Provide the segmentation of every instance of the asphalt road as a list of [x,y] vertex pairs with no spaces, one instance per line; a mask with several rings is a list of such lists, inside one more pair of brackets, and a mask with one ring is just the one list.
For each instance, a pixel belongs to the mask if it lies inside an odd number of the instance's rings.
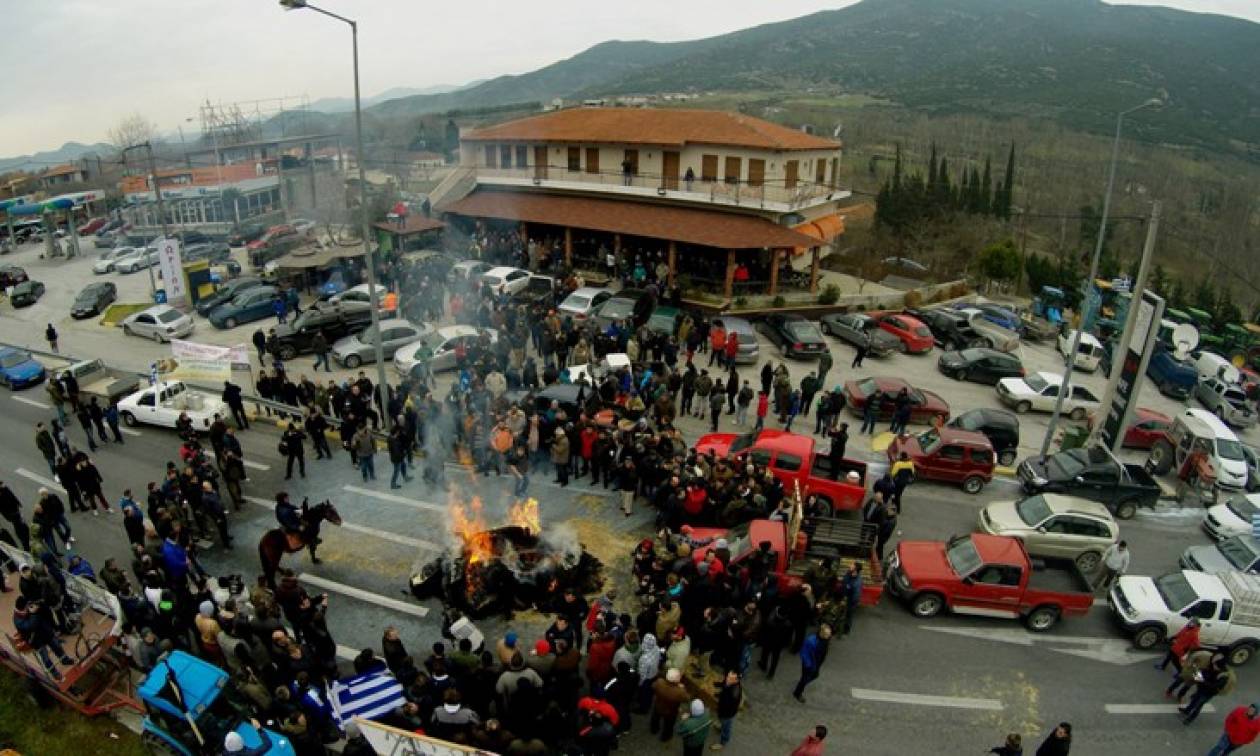
[[[983,753],[1012,730],[1038,742],[1052,724],[1069,719],[1076,728],[1076,754],[1201,753],[1212,745],[1227,707],[1260,698],[1253,667],[1240,670],[1240,688],[1191,727],[1183,727],[1161,695],[1166,676],[1151,669],[1152,655],[1136,653],[1111,625],[1106,606],[1099,606],[1086,618],[1067,620],[1046,635],[1031,636],[1017,623],[961,616],[919,622],[893,600],[862,613],[852,636],[834,643],[821,678],[809,688],[804,706],[789,698],[797,671],[794,658],[785,658],[777,679],[767,682],[754,667],[748,680],[749,706],[737,721],[732,753],[787,753],[814,723],[826,723],[833,731],[829,751],[869,754]],[[284,482],[275,429],[260,423],[241,437],[250,466],[249,506],[229,517],[238,548],[206,552],[204,562],[214,573],[242,573],[249,581],[258,571],[255,542],[275,522],[265,503],[279,490],[336,503],[347,525],[326,528],[321,565],[312,565],[304,554],[285,558],[313,592],[328,591],[333,602],[329,625],[347,657],[363,646],[377,646],[384,626],[399,625],[411,652],[422,655],[439,636],[439,605],[414,601],[406,592],[407,576],[447,542],[447,502],[481,497],[489,524],[502,517],[511,490],[507,479],[475,477],[449,466],[450,492],[410,484],[391,492],[385,464],[378,463],[379,480],[364,484],[342,453],[329,462],[307,458],[307,478]],[[40,345],[42,324],[52,319],[63,332],[63,350],[138,369],[164,350],[88,321],[59,320],[90,261],[38,261],[20,249],[16,261],[41,280],[61,282],[33,309],[15,312],[0,303],[0,342]],[[562,490],[538,474],[529,493],[541,501],[544,529],[560,537],[570,529],[624,575],[630,546],[649,531],[650,513],[621,518],[610,498],[580,482]],[[0,397],[0,475],[30,507],[38,487],[52,483],[32,440],[34,422],[52,416],[40,388]],[[1018,494],[1013,483],[1001,479],[973,498],[950,486],[922,482],[907,493],[899,538],[940,538],[970,529],[982,504]],[[1173,569],[1184,547],[1206,541],[1197,526],[1199,509],[1144,512],[1121,528],[1133,551],[1133,573],[1157,573]],[[176,456],[177,439],[168,431],[144,426],[127,435],[125,446],[104,445],[96,455],[112,499],[128,486],[139,492]],[[868,374],[904,375],[946,397],[956,412],[995,403],[991,388],[947,380],[935,371],[935,357],[899,357],[867,362]],[[82,551],[98,568],[107,556],[125,557],[127,544],[118,517],[75,514],[71,520]],[[531,613],[478,623],[491,639],[511,625],[525,638],[537,637],[548,621]],[[199,319],[197,340],[209,333],[216,344],[247,341],[252,324],[232,333],[216,332]],[[1023,418],[1023,445],[1031,451],[1038,443],[1045,418],[1031,414]],[[1048,370],[1056,357],[1048,347],[1025,347],[1025,364]],[[834,341],[837,366],[827,382],[850,376],[848,348]],[[652,747],[640,722],[624,748],[647,753]],[[855,441],[849,453],[876,462],[880,454]],[[680,424],[689,439],[708,429],[687,418]],[[1167,412],[1169,402],[1156,394],[1141,403]],[[798,381],[811,366],[788,363]],[[127,286],[148,288],[140,273]],[[1084,378],[1101,389],[1102,376]],[[750,379],[759,365],[741,370]],[[775,352],[763,342],[763,358]]]

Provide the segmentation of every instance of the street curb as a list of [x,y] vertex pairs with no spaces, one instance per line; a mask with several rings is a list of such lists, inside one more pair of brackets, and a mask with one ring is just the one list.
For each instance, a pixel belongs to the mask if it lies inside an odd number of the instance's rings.
[[1017,469],[1015,467],[1001,466],[999,465],[994,467],[994,474],[1009,477],[1015,477],[1017,473]]

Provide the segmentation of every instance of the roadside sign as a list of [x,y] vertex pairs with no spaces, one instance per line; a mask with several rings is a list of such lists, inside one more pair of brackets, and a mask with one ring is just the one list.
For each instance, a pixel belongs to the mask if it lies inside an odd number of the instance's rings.
[[1135,303],[1134,323],[1128,345],[1118,344],[1117,349],[1122,350],[1119,366],[1112,369],[1120,371],[1109,406],[1105,407],[1106,413],[1101,432],[1101,440],[1105,446],[1113,451],[1119,447],[1124,435],[1124,429],[1137,398],[1139,383],[1144,375],[1154,345],[1165,304],[1163,298],[1147,290],[1142,293],[1141,301]]

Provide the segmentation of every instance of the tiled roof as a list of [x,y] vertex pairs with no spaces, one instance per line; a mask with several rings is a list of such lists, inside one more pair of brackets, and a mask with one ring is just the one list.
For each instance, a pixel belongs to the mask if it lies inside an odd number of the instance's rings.
[[819,244],[814,238],[791,230],[761,217],[640,202],[518,192],[479,190],[445,208],[446,212],[472,217],[531,222],[670,240],[722,249],[742,249],[786,247],[809,247]]
[[511,141],[634,144],[644,144],[680,147],[688,143],[717,145],[774,150],[834,150],[840,147],[839,143],[746,115],[721,111],[677,109],[625,108],[600,108],[565,109],[511,121],[468,132],[460,137],[465,141]]
[[[252,162],[218,166],[166,169],[159,169],[158,174],[163,188],[179,188],[183,186],[216,186],[220,184],[230,184],[259,177],[256,165]],[[135,193],[149,191],[147,175],[125,176],[119,184],[120,191],[124,193]],[[183,176],[187,179],[181,183],[173,183],[170,179]],[[265,175],[272,175],[269,170]]]
[[78,166],[69,163],[52,167],[41,173],[41,177],[52,177],[72,174],[81,170]]
[[438,220],[414,213],[406,215],[404,227],[400,228],[396,222],[386,221],[374,223],[373,227],[381,230],[406,236],[443,228],[446,224]]

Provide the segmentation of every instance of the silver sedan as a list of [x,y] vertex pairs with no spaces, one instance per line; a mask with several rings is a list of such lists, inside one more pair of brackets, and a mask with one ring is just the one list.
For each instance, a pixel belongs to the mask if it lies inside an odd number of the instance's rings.
[[[375,361],[378,338],[378,330],[374,327],[370,327],[359,333],[339,339],[332,346],[332,356],[337,363],[347,368],[354,369],[363,364]],[[404,319],[394,318],[380,321],[379,326],[380,342],[384,359],[390,359],[401,348],[420,339],[432,331],[432,325],[416,325]]]

